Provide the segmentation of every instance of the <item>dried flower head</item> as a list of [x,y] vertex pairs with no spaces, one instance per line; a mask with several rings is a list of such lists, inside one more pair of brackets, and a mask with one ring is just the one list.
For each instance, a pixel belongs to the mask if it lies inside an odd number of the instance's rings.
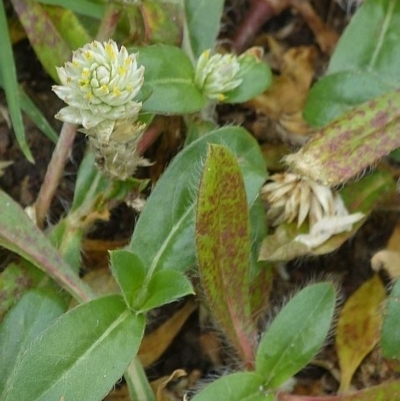
[[215,54],[211,56],[210,50],[206,50],[201,55],[197,63],[195,74],[195,83],[208,98],[223,101],[227,97],[223,94],[230,91],[241,85],[242,80],[239,76],[240,70],[240,65],[236,56],[231,54]]
[[141,157],[137,151],[138,143],[145,129],[145,124],[139,123],[133,119],[128,120],[117,120],[111,134],[102,136],[98,135],[97,126],[96,128],[85,131],[89,139],[89,143],[95,154],[95,158],[97,167],[112,179],[125,180],[132,176],[138,166],[148,166],[150,163],[145,159]]
[[141,103],[133,100],[138,93],[143,83],[144,67],[138,67],[135,54],[129,54],[123,45],[120,50],[114,41],[102,42],[94,41],[87,44],[73,53],[72,61],[57,69],[58,74],[62,85],[53,86],[54,92],[69,105],[57,113],[56,117],[62,121],[82,125],[85,129],[90,129],[102,123],[107,127],[107,131],[110,135],[114,127],[113,122],[119,119],[127,119],[137,116],[141,108]]
[[323,218],[328,217],[348,215],[348,212],[339,194],[333,191],[328,187],[320,185],[309,179],[290,173],[280,173],[270,177],[271,182],[267,183],[261,190],[261,196],[269,205],[269,209],[267,213],[267,218],[274,227],[285,221],[290,222],[297,220],[297,225],[300,226],[308,216],[310,227]]
[[309,222],[309,232],[306,234],[299,234],[293,240],[304,244],[310,249],[316,248],[326,241],[332,236],[352,229],[353,224],[361,220],[365,217],[363,213],[357,213],[349,214],[339,194],[328,187],[319,184],[307,178],[290,173],[280,173],[270,177],[271,182],[267,183],[261,190],[261,196],[269,205],[269,209],[267,213],[267,218],[272,225],[276,226],[283,222],[292,222],[296,220],[298,228],[308,218]]

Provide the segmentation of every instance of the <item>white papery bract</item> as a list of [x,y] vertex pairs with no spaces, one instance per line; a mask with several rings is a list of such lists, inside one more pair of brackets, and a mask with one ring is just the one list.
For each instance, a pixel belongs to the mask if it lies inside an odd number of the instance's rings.
[[311,249],[315,248],[323,243],[332,236],[339,233],[351,230],[353,224],[361,220],[365,215],[361,213],[349,214],[347,209],[339,193],[326,186],[318,184],[310,179],[290,173],[273,174],[269,181],[261,190],[261,197],[268,203],[267,219],[273,227],[285,222],[290,223],[296,221],[299,228],[308,218],[309,228],[309,233],[298,235],[294,240],[302,243]]
[[73,53],[72,61],[57,69],[58,74],[62,85],[53,86],[54,91],[68,106],[62,109],[55,116],[62,121],[81,125],[86,129],[91,129],[102,123],[108,134],[112,133],[115,120],[133,118],[137,116],[141,108],[141,103],[133,100],[137,95],[143,83],[144,73],[144,66],[138,66],[136,54],[129,54],[123,45],[120,50],[114,41],[102,42],[94,41],[87,44]]
[[232,54],[217,54],[211,55],[210,50],[206,50],[201,55],[198,60],[195,72],[195,83],[204,94],[210,99],[214,99],[222,102],[226,97],[224,94],[236,88],[242,83],[242,79],[239,77],[240,71],[240,65],[236,56]]

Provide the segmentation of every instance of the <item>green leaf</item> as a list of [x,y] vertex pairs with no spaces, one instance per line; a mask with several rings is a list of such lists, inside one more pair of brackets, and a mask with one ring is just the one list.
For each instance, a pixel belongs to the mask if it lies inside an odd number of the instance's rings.
[[52,292],[43,290],[31,290],[25,294],[11,311],[6,316],[0,327],[0,353],[1,357],[0,372],[0,400],[8,379],[12,374],[16,365],[34,339],[56,318],[63,314],[66,308],[63,301],[60,296]]
[[82,282],[77,274],[73,272],[71,266],[67,264],[43,233],[32,221],[18,204],[2,191],[0,191],[0,203],[2,206],[0,209],[0,245],[1,245],[25,258],[37,267],[41,269],[78,300],[88,300],[91,296],[91,290]]
[[309,178],[324,185],[331,186],[339,185],[360,174],[371,165],[375,163],[381,158],[400,146],[400,89],[373,99],[354,108],[317,132],[310,141],[295,154],[288,155],[285,160],[290,167],[298,174]]
[[240,372],[221,377],[207,386],[191,399],[194,401],[208,401],[212,400],[225,401],[273,401],[276,397],[270,398],[269,392],[264,391],[262,387],[263,379],[262,377],[253,372]]
[[269,388],[277,388],[310,362],[322,345],[328,333],[335,308],[335,287],[330,283],[318,283],[306,287],[293,297],[284,307],[276,317],[262,338],[258,350],[256,360],[256,372],[264,378],[264,385]]
[[400,318],[399,320],[400,312],[400,278],[395,283],[388,299],[385,316],[383,323],[381,337],[381,347],[383,356],[388,359],[393,359],[400,360]]
[[136,316],[128,310],[121,296],[113,295],[91,301],[70,311],[58,319],[34,341],[17,366],[9,382],[3,401],[51,401],[63,399],[70,400],[98,401],[103,398],[122,375],[136,354],[144,331],[145,321],[143,316]]
[[171,163],[156,185],[143,210],[138,220],[128,249],[135,253],[149,270],[170,269],[183,272],[196,264],[194,248],[195,244],[195,237],[194,218],[196,201],[193,191],[198,188],[200,163],[205,157],[208,143],[224,144],[237,156],[245,182],[248,203],[252,204],[258,196],[259,190],[265,179],[266,173],[265,164],[257,142],[247,131],[238,127],[225,127],[203,136],[182,150]]
[[206,100],[194,83],[194,68],[188,56],[179,48],[172,46],[159,44],[140,49],[139,54],[139,63],[145,66],[144,81],[142,89],[142,94],[145,98],[149,93],[149,98],[144,99],[143,110],[158,114],[185,114],[201,110],[206,104]]
[[170,45],[180,46],[183,33],[183,11],[181,1],[161,0],[147,0],[142,2],[141,7],[141,13],[145,27],[146,37],[151,40],[152,43],[162,43]]
[[126,303],[127,303],[128,307],[134,310],[138,308],[143,304],[145,296],[147,295],[144,286],[146,275],[146,269],[139,257],[130,251],[124,250],[110,251],[111,270],[120,288]]
[[144,303],[140,306],[139,311],[144,312],[174,301],[187,295],[194,293],[191,283],[183,274],[177,271],[168,269],[164,269],[157,272],[152,276],[147,286],[147,297]]
[[400,22],[400,3],[396,0],[367,0],[358,10],[342,35],[331,58],[328,69],[328,74],[346,70],[366,70],[380,72],[389,80],[399,81],[398,67],[400,60],[400,50],[398,45],[400,38],[400,33],[398,29]]
[[35,124],[45,135],[48,138],[55,143],[56,143],[58,139],[58,135],[40,110],[31,99],[23,90],[20,86],[18,93],[21,108],[31,119]]
[[332,121],[359,104],[388,92],[396,89],[400,85],[386,81],[384,75],[370,71],[363,72],[355,71],[345,71],[332,74],[325,77],[316,83],[312,88],[308,96],[307,102],[303,111],[305,119],[311,124],[317,127],[322,127]]
[[225,93],[226,97],[224,100],[225,103],[243,103],[261,94],[269,87],[272,82],[272,74],[268,65],[263,61],[252,55],[244,55],[238,58],[241,69],[240,77],[242,78],[242,83],[232,91]]
[[97,19],[101,19],[104,15],[105,7],[104,3],[100,2],[84,0],[68,0],[68,3],[64,0],[37,0],[37,2],[43,4],[59,6],[67,8],[79,14]]
[[197,59],[204,50],[210,49],[214,48],[215,44],[220,28],[220,22],[222,14],[224,2],[223,0],[215,0],[211,1],[207,0],[184,0],[184,6],[186,18],[186,29],[184,41],[184,46],[189,56],[193,59]]
[[92,41],[92,39],[84,27],[74,13],[70,10],[61,7],[47,6],[46,5],[45,10],[49,16],[55,27],[71,50],[77,49]]
[[339,397],[340,401],[393,401],[397,399],[399,395],[400,391],[400,380],[391,380],[376,386],[372,386],[355,392],[350,392],[345,394],[341,394],[337,397],[334,398],[336,399]]
[[255,350],[253,340],[257,334],[253,323],[251,311],[249,289],[250,251],[250,238],[249,215],[243,178],[238,164],[233,154],[221,145],[210,144],[208,148],[207,157],[204,163],[197,204],[196,231],[196,243],[198,266],[201,284],[209,306],[213,315],[240,356],[242,361],[250,367],[254,364]]
[[352,106],[400,86],[400,78],[398,72],[398,66],[400,62],[400,48],[398,44],[400,37],[398,27],[400,23],[400,3],[396,0],[367,0],[356,12],[340,39],[331,58],[326,77],[323,77],[311,91],[305,109],[305,116],[307,121],[318,126],[322,126],[341,114],[338,113],[346,111]]
[[57,83],[58,81],[58,76],[56,71],[56,67],[64,64],[70,58],[71,50],[57,30],[43,6],[32,0],[10,0],[24,28],[31,44],[34,49],[37,56],[44,68]]
[[22,119],[20,99],[19,96],[15,96],[19,91],[16,72],[11,43],[9,35],[7,20],[3,2],[2,0],[0,3],[0,36],[2,39],[0,42],[0,52],[1,56],[0,65],[0,84],[4,89],[11,120],[16,137],[20,147],[25,156],[30,162],[34,161],[33,157],[26,141],[24,125]]

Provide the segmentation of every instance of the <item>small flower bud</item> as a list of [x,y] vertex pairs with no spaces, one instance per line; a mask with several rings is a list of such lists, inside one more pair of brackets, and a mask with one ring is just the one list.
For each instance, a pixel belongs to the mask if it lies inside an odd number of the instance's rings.
[[214,99],[222,102],[225,98],[224,93],[231,91],[240,85],[243,79],[239,78],[240,69],[240,65],[236,56],[231,54],[215,54],[210,57],[210,51],[206,50],[201,55],[198,61],[195,72],[195,83],[209,99]]

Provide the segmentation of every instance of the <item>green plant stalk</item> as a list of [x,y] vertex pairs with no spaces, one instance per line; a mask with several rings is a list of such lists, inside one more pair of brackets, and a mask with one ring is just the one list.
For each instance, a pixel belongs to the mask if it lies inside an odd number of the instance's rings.
[[298,152],[287,156],[285,161],[293,171],[324,185],[333,186],[345,183],[350,179],[359,175],[381,158],[400,146],[400,90],[396,90],[373,99],[358,106],[318,131],[316,135]]
[[136,401],[156,401],[154,393],[148,381],[142,365],[138,357],[136,357],[129,366],[124,376],[127,383],[130,399]]

